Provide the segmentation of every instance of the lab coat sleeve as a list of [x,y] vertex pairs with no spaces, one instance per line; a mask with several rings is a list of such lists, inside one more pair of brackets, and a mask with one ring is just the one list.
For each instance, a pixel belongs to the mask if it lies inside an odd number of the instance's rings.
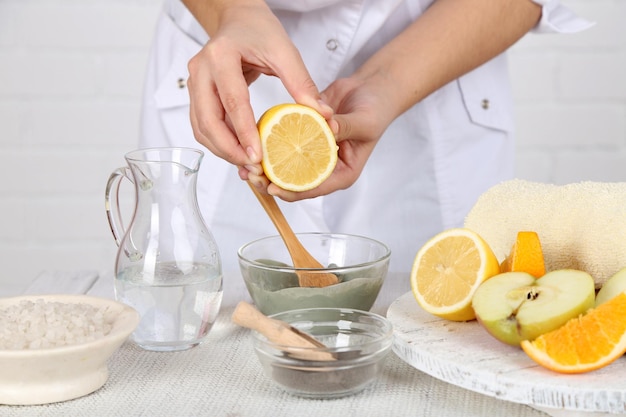
[[536,3],[542,5],[542,16],[540,21],[532,31],[535,33],[576,33],[587,29],[594,25],[595,23],[582,18],[577,15],[570,9],[560,4],[559,0],[531,0]]

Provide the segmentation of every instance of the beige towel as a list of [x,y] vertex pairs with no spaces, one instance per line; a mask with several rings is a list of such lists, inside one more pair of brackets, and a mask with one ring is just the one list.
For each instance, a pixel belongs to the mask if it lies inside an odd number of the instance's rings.
[[516,179],[497,184],[482,195],[465,219],[465,227],[473,230],[486,240],[500,261],[508,255],[519,231],[536,231],[541,241],[547,271],[568,268],[586,271],[593,276],[597,289],[615,273],[626,266],[626,183],[580,182],[560,186]]

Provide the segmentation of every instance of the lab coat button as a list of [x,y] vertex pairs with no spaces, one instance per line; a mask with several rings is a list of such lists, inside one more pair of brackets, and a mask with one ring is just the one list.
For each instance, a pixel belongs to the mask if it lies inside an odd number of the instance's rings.
[[178,88],[182,89],[186,87],[186,80],[182,78],[178,78],[177,82]]
[[329,39],[326,44],[326,48],[331,51],[333,51],[337,49],[338,45],[338,43],[336,39]]
[[481,105],[484,110],[488,110],[490,105],[490,103],[488,99],[483,99],[481,103]]

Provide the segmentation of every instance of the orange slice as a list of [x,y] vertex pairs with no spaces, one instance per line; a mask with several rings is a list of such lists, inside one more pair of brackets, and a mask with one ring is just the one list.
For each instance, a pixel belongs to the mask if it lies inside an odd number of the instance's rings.
[[336,165],[338,148],[333,134],[325,119],[312,108],[298,104],[280,104],[269,109],[260,118],[257,124],[262,144],[262,167],[269,180],[283,189],[294,191],[305,191],[316,187],[329,177]]
[[545,266],[543,253],[539,237],[537,233],[533,231],[519,231],[517,235],[516,241],[512,247],[509,256],[505,259],[501,265],[501,272],[525,272],[531,274],[537,279],[545,275]]
[[570,320],[563,326],[555,330],[542,335],[533,341],[521,341],[521,348],[535,361],[548,369],[562,373],[581,373],[596,370],[609,364],[626,353],[626,291],[595,308],[590,310],[584,315]]
[[436,316],[455,321],[465,321],[474,319],[475,315],[471,303],[473,295],[480,284],[487,279],[499,273],[500,268],[496,256],[485,241],[478,234],[468,229],[457,228],[444,231],[431,238],[419,251],[415,258],[410,277],[410,281],[413,294],[419,305],[428,312]]

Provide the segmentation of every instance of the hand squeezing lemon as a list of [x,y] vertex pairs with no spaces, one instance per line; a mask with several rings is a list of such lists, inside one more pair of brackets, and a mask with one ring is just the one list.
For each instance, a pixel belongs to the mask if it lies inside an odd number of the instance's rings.
[[336,166],[338,147],[333,134],[324,117],[310,107],[298,104],[280,104],[269,109],[260,118],[257,124],[261,140],[263,156],[261,164],[268,179],[278,186],[286,190],[299,192],[309,190],[318,186],[330,176]]

